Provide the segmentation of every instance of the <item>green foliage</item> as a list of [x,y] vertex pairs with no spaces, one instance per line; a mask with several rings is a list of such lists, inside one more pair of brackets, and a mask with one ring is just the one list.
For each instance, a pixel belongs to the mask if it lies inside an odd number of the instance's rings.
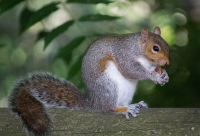
[[73,77],[80,71],[82,59],[83,57],[83,55],[80,55],[78,59],[76,61],[72,66],[72,67],[69,71],[67,79],[71,79]]
[[28,8],[24,8],[21,14],[20,19],[20,32],[22,32],[26,30],[28,25],[28,19],[29,21],[34,12],[30,11]]
[[9,0],[11,1],[5,0],[1,0],[0,3],[0,14],[1,14],[6,11],[10,9],[16,5],[22,2],[23,1],[25,0]]
[[84,16],[79,19],[79,21],[99,21],[110,20],[114,20],[119,18],[120,17],[116,17],[105,15],[95,14],[97,15],[90,15]]
[[112,2],[114,1],[108,0],[68,0],[65,2],[70,3],[76,3],[89,4],[95,4],[102,3],[107,4]]
[[74,39],[64,47],[59,50],[56,56],[56,58],[62,58],[66,56],[67,55],[68,55],[77,47],[84,41],[86,37],[82,36],[78,37],[77,37]]
[[[65,63],[69,64],[70,68],[67,75],[66,79],[72,79],[78,75],[79,80],[80,79],[80,71],[82,58],[84,51],[82,49],[78,56],[79,57],[74,57],[73,54],[74,50],[81,47],[79,46],[85,41],[89,43],[87,43],[89,46],[90,42],[90,38],[102,36],[106,34],[95,32],[86,34],[81,26],[81,22],[92,22],[107,21],[111,21],[115,20],[119,18],[118,16],[103,15],[99,13],[94,13],[96,14],[84,15],[77,17],[79,18],[74,18],[72,15],[70,20],[68,20],[50,31],[47,31],[45,28],[38,32],[36,41],[43,40],[44,38],[44,51],[49,46],[52,41],[55,41],[56,38],[63,35],[71,28],[75,26],[79,27],[80,31],[81,29],[82,36],[76,36],[72,38],[71,39],[67,44],[59,49],[54,59],[63,59]],[[31,9],[30,7],[25,5],[20,13],[19,19],[20,23],[19,22],[20,27],[19,31],[20,35],[21,35],[31,28],[33,26],[39,23],[40,23],[44,24],[44,20],[49,16],[53,14],[54,12],[58,10],[63,6],[65,7],[67,3],[73,3],[73,4],[77,3],[88,4],[92,5],[100,3],[108,4],[114,1],[109,0],[72,0],[74,1],[69,0],[65,2],[50,2],[46,4],[42,7],[40,9],[36,10]],[[11,2],[7,1],[1,1],[1,13],[2,13],[7,10],[8,10],[23,1],[21,0],[15,0]],[[79,82],[79,86],[83,87],[83,83]],[[67,8],[65,12],[69,12],[69,14],[71,14],[69,10]],[[12,56],[13,60],[16,58]]]
[[60,34],[65,31],[72,25],[73,25],[74,21],[73,20],[69,20],[71,21],[68,21],[65,23],[54,29],[49,33],[45,36],[45,41],[44,50],[52,40],[56,38],[54,37],[56,37]]
[[27,9],[24,9],[23,13],[22,11],[22,16],[19,18],[21,18],[21,22],[20,27],[21,25],[20,29],[21,27],[20,31],[21,33],[23,32],[36,23],[40,21],[49,15],[53,12],[57,10],[58,9],[57,4],[59,3],[52,3],[50,4],[46,6],[45,6],[39,10],[35,12],[32,12]]
[[[94,15],[89,15],[83,16],[77,19],[68,20],[68,21],[55,28],[49,32],[47,32],[44,30],[39,33],[38,32],[38,36],[37,40],[39,40],[43,37],[45,42],[44,46],[45,50],[53,40],[64,32],[65,32],[74,24],[78,24],[78,22],[93,21],[103,21],[107,20],[109,21],[118,19],[120,17],[106,15],[96,14],[92,14]],[[46,5],[40,9],[36,11],[32,11],[27,7],[24,8],[21,13],[20,18],[20,33],[24,32],[32,26],[39,22],[40,22],[51,14],[55,11],[59,9],[58,6],[64,3],[57,2],[53,2],[51,3]],[[65,46],[59,50],[55,58],[60,58],[64,59],[66,63],[70,63],[72,59],[72,51],[80,45],[88,36],[84,35],[86,36],[80,36],[76,37],[69,43]],[[80,69],[81,64],[81,60],[82,54],[75,62],[69,71],[68,78],[72,78],[77,74]],[[106,0],[100,1],[96,0],[92,1],[88,0],[80,0],[72,1],[68,0],[70,1],[66,1],[66,3],[78,3],[93,4],[102,3],[107,4],[112,2],[113,1]],[[19,3],[19,1],[14,3],[14,1],[10,6],[6,6],[9,2],[7,0],[7,4],[5,1],[3,4],[6,5],[2,7],[6,10]],[[89,35],[92,36],[97,36],[97,34],[92,34],[94,35]],[[103,35],[105,34],[100,34]]]

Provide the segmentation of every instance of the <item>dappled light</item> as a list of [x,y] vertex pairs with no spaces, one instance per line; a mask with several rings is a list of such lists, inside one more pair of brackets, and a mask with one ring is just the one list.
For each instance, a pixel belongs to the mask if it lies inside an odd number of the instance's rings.
[[185,25],[187,23],[187,19],[185,15],[181,13],[177,12],[175,12],[172,16],[172,18],[177,25]]
[[188,33],[186,29],[182,30],[181,30],[177,32],[176,31],[175,38],[175,44],[179,46],[186,46],[188,43]]

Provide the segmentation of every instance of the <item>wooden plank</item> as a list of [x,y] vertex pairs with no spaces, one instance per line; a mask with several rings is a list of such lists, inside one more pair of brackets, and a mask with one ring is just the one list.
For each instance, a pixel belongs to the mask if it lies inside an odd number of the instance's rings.
[[[139,136],[146,136],[150,135],[155,136],[163,135],[170,136],[200,136],[200,109],[196,108],[169,108],[165,109],[159,108],[151,108],[147,109],[141,109],[141,113],[135,118],[131,118],[128,120],[122,115],[108,114],[110,113],[94,112],[81,110],[75,111],[64,109],[49,109],[50,114],[51,114],[54,121],[53,126],[51,129],[51,135],[54,136],[77,135],[92,135],[90,136],[97,135],[123,135],[130,136],[134,135]],[[25,134],[22,129],[21,125],[17,119],[9,113],[8,109],[0,109],[0,136],[24,136]]]

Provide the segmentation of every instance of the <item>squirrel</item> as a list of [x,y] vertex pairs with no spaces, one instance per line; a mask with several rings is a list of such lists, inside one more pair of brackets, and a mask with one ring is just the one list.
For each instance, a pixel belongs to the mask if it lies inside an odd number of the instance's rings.
[[143,101],[135,104],[131,104],[132,99],[135,92],[138,80],[149,79],[158,84],[163,85],[168,82],[169,78],[167,72],[159,66],[170,65],[169,50],[169,46],[161,36],[161,31],[159,27],[155,27],[154,32],[149,32],[147,28],[143,28],[141,32],[128,34],[104,36],[94,41],[88,48],[83,56],[81,72],[84,85],[88,93],[88,97],[82,93],[71,83],[63,79],[56,77],[49,73],[43,72],[38,72],[32,73],[25,77],[20,79],[13,87],[11,91],[12,91],[9,97],[9,108],[11,112],[17,116],[22,123],[27,135],[34,135],[36,136],[49,135],[49,130],[51,123],[51,119],[46,107],[81,109],[90,109],[99,111],[116,113],[125,115],[126,118],[129,119],[129,114],[135,117],[139,114],[139,108],[148,108],[147,104]]

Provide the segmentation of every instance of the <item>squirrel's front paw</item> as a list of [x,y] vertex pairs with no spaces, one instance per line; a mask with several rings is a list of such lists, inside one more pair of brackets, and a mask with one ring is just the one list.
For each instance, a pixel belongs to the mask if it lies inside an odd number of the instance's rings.
[[169,81],[169,78],[167,72],[163,69],[162,68],[162,73],[160,74],[156,72],[155,71],[155,76],[156,78],[152,80],[157,84],[160,84],[162,86]]
[[134,117],[136,117],[139,112],[139,109],[142,108],[148,108],[148,105],[143,101],[138,102],[140,103],[132,104],[127,106],[127,111],[123,113],[128,120],[129,118],[129,114],[130,114]]

